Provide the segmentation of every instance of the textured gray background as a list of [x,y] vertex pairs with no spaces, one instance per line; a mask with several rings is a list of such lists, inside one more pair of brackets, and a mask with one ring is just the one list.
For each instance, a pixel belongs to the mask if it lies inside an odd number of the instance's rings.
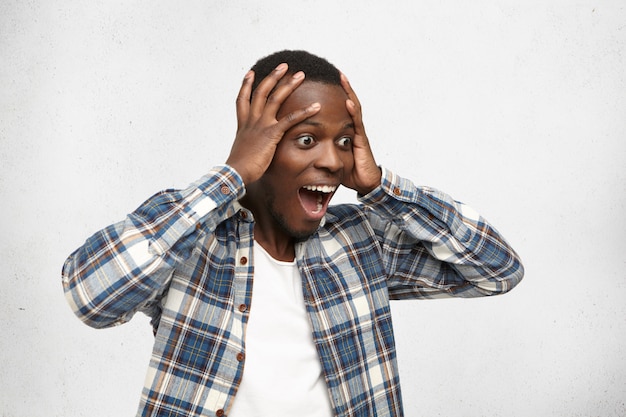
[[226,158],[235,130],[234,100],[243,74],[256,59],[281,48],[305,48],[326,57],[348,74],[364,106],[365,122],[378,162],[417,182],[439,188],[476,208],[497,226],[522,255],[528,275],[513,293],[492,299],[393,303],[406,412],[407,416],[624,416],[626,412],[626,286],[625,195],[626,137],[626,13],[623,1],[364,1],[57,1],[4,1],[0,3],[0,248],[2,270],[0,296],[0,416],[5,417],[131,416],[135,413],[153,338],[144,316],[118,328],[96,331],[81,324],[71,313],[61,291],[60,270],[65,257],[95,230],[122,218],[156,190],[184,186]]

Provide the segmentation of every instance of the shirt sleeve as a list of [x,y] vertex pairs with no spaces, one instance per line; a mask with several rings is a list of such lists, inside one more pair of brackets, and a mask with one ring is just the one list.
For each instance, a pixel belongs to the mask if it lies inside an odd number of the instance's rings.
[[388,279],[389,292],[391,299],[489,296],[508,292],[521,281],[524,271],[520,258],[495,228],[469,206],[454,200],[446,194],[428,187],[420,187],[382,167],[383,176],[380,186],[367,195],[359,197],[365,206],[372,226],[380,241]]
[[168,190],[157,193],[124,219],[97,232],[67,258],[62,269],[62,284],[67,299],[75,314],[85,323],[96,328],[108,327],[126,322],[139,310],[155,318],[155,309],[169,282],[176,265],[188,257],[199,234],[198,230],[213,232],[222,221],[235,213],[235,202],[246,194],[243,182],[238,173],[228,166],[218,166],[183,190]]

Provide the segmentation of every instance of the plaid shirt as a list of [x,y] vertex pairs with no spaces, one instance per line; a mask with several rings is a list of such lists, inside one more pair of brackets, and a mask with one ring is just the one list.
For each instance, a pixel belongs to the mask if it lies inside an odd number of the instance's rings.
[[[242,378],[245,360],[245,328],[250,312],[254,270],[252,214],[237,203],[246,191],[239,174],[228,166],[219,166],[183,191],[168,190],[157,194],[121,222],[112,225],[95,234],[66,260],[63,270],[63,286],[73,311],[87,324],[99,328],[125,323],[139,310],[151,316],[155,332],[155,342],[138,416],[226,416]],[[359,200],[361,204],[332,206],[315,234],[296,244],[296,261],[302,277],[304,297],[315,343],[336,416],[402,416],[402,407],[389,300],[459,296],[468,297],[502,294],[513,288],[524,274],[518,257],[493,227],[471,209],[436,190],[418,186],[383,169],[382,185]]]

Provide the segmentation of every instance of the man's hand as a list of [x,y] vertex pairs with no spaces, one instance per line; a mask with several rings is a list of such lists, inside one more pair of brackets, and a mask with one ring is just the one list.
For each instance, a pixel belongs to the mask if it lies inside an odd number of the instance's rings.
[[242,178],[245,184],[249,184],[259,179],[265,172],[271,163],[277,146],[286,131],[295,125],[317,113],[320,107],[318,103],[314,103],[305,108],[293,112],[277,121],[277,114],[281,106],[287,98],[303,81],[305,77],[303,72],[297,72],[293,76],[281,81],[288,69],[287,64],[282,63],[258,85],[250,99],[254,75],[253,71],[249,71],[246,75],[236,101],[237,119],[238,126],[236,136],[226,163],[236,170]]
[[364,195],[368,193],[381,184],[381,171],[376,163],[363,125],[361,105],[346,76],[342,72],[341,77],[341,84],[348,96],[346,103],[346,107],[353,120],[355,133],[353,140],[353,148],[354,166],[352,172],[343,179],[343,185],[349,188],[356,190],[359,194]]

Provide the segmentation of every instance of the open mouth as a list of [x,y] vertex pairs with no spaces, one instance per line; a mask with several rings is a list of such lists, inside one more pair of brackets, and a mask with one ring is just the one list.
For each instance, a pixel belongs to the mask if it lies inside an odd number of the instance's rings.
[[299,189],[299,196],[302,206],[306,212],[317,217],[324,214],[330,200],[337,188],[337,186],[325,185],[307,185]]

